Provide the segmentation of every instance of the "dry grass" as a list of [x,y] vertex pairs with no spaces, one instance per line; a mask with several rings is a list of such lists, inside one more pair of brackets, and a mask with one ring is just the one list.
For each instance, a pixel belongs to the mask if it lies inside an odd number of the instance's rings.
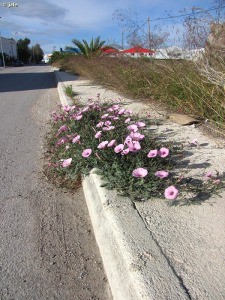
[[92,80],[96,83],[115,90],[129,97],[147,102],[157,101],[167,107],[167,109],[176,112],[184,113],[209,120],[221,128],[225,128],[225,107],[224,109],[225,93],[224,88],[207,82],[193,62],[184,60],[158,60],[142,58],[138,59],[128,58],[119,58],[98,56],[88,59],[80,55],[63,58],[57,62],[61,68],[70,72]]

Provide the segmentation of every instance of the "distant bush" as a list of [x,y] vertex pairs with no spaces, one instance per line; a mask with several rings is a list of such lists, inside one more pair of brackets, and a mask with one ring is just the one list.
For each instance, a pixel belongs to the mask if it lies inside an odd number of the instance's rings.
[[57,61],[60,61],[60,59],[67,58],[71,57],[75,55],[74,53],[63,52],[59,51],[54,51],[52,54],[52,55],[49,61],[51,64]]

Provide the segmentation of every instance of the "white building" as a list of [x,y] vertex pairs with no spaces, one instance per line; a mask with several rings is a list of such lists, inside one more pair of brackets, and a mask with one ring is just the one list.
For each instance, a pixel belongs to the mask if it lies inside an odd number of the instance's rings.
[[49,63],[50,58],[52,54],[45,54],[43,60],[45,63]]
[[13,58],[17,59],[17,42],[13,39],[5,38],[0,36],[0,49],[1,53],[4,53],[11,57],[15,57]]
[[159,59],[181,59],[196,60],[202,58],[203,55],[205,51],[204,48],[191,50],[185,50],[179,47],[175,46],[170,46],[172,47],[169,47],[161,49],[157,49],[155,52],[154,58]]

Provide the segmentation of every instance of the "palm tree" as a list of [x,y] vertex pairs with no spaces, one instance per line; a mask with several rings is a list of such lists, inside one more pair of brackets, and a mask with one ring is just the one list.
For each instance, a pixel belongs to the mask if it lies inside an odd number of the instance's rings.
[[94,41],[93,37],[89,45],[86,40],[82,40],[82,42],[76,39],[73,39],[72,42],[80,49],[81,53],[82,53],[88,58],[89,58],[93,55],[99,54],[100,52],[101,47],[104,45],[105,41],[100,41],[100,36],[98,36]]

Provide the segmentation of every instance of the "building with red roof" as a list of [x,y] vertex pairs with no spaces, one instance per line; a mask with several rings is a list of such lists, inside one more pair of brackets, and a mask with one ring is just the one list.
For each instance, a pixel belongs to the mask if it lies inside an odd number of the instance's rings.
[[155,51],[148,49],[138,46],[134,47],[120,51],[120,52],[118,53],[123,54],[136,57],[146,56],[149,57],[153,56],[155,53]]

